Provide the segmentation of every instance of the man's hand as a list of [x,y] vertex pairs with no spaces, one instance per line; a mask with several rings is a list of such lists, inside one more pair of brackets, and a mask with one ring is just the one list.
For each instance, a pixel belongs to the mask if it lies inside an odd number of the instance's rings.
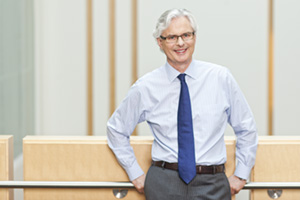
[[143,175],[133,180],[132,182],[138,192],[143,194],[144,192],[145,175],[146,174],[143,174]]
[[228,178],[231,190],[231,195],[235,195],[236,194],[245,186],[246,182],[245,180],[240,180],[240,178],[236,177],[238,176],[233,175]]

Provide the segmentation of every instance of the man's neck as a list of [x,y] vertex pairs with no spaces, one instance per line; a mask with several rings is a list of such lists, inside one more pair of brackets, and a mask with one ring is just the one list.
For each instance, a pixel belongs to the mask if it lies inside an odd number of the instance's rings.
[[170,62],[168,59],[168,62],[170,65],[171,66],[175,69],[181,73],[184,73],[186,70],[190,65],[192,61],[192,58],[190,61],[183,63],[178,63]]

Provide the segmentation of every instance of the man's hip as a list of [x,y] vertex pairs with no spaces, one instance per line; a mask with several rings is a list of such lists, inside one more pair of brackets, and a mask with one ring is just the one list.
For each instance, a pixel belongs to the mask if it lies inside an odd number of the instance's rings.
[[[178,171],[174,169],[169,169],[165,167],[155,166],[162,163],[153,163],[148,172],[146,177],[145,186],[145,194],[147,200],[171,200],[192,200],[230,200],[231,198],[230,188],[227,177],[224,172],[225,168],[221,173],[220,169],[215,169],[214,172],[216,173],[198,173],[192,181],[188,184],[184,183],[179,176]],[[171,166],[165,163],[168,167]],[[210,168],[208,171],[210,172]]]

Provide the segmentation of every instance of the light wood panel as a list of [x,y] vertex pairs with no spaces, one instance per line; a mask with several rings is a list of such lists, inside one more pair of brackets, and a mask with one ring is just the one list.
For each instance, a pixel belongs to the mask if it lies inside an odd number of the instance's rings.
[[88,0],[86,1],[87,11],[87,135],[93,135],[93,5],[92,0]]
[[[112,152],[108,147],[106,137],[96,136],[90,137],[86,136],[78,137],[72,137],[26,136],[23,141],[24,171],[24,180],[29,181],[129,181],[125,171],[121,168]],[[116,199],[113,194],[112,189],[24,189],[24,199],[27,200],[44,199],[42,200],[59,199],[67,200],[86,199],[90,200],[97,199]],[[145,136],[132,136],[131,143],[138,161],[145,173],[151,165],[151,149],[153,138]],[[226,139],[227,152],[228,156],[228,161],[226,165],[226,172],[228,176],[233,173],[235,160],[234,156],[235,148],[235,143],[234,139]],[[124,199],[132,200],[137,199],[141,200],[145,198],[133,189],[129,189],[128,195]]]
[[137,50],[138,44],[137,45],[138,39],[138,25],[137,27],[138,21],[138,4],[137,0],[133,0],[131,1],[132,9],[132,17],[131,15],[132,21],[132,38],[131,36],[132,44],[131,50],[132,56],[132,85],[138,78],[137,66],[138,64],[138,48]]
[[109,74],[110,79],[109,86],[109,101],[110,105],[109,109],[110,115],[114,112],[115,108],[116,98],[116,83],[115,76],[116,72],[115,71],[116,69],[115,52],[116,52],[115,43],[116,36],[115,25],[116,18],[115,13],[115,0],[110,0],[109,3],[109,71],[110,69]]
[[[137,0],[132,0],[131,3],[132,7],[131,5],[132,11],[131,10],[132,16],[131,15],[132,24],[132,28],[131,39],[132,43],[131,46],[131,50],[132,58],[131,56],[132,61],[132,65],[131,72],[132,79],[131,83],[134,84],[138,78],[137,68],[138,62],[138,48],[137,50],[138,44],[137,45],[138,39],[138,29],[137,25],[138,21],[138,4]],[[136,127],[131,135],[136,136],[138,135],[138,128]]]
[[[13,180],[13,136],[0,135],[0,180],[2,181]],[[0,199],[7,200],[13,200],[13,190],[11,189],[0,189]]]
[[[109,148],[106,141],[106,137],[38,137],[28,136],[23,140],[24,166],[24,180],[39,181],[125,181],[129,181],[125,171],[119,165],[113,154]],[[30,200],[39,199],[62,199],[66,200],[86,199],[90,200],[95,199],[116,199],[113,194],[111,189],[24,189],[24,199]],[[142,140],[138,138],[132,140],[132,145],[142,169],[146,172],[151,162],[151,158],[147,155],[151,155],[151,140]],[[143,196],[137,193],[134,189],[130,189],[127,196],[123,199],[143,199]]]
[[274,102],[273,98],[274,92],[274,42],[273,23],[273,17],[274,19],[273,12],[273,0],[269,0],[269,29],[268,48],[268,135],[273,135],[273,112]]
[[[264,137],[259,137],[259,142],[257,152],[256,163],[253,169],[252,174],[252,182],[300,182],[300,137],[292,136],[294,137],[280,136],[266,136]],[[300,199],[300,190],[283,190],[283,195],[278,199],[283,200],[293,200]],[[251,193],[251,200],[264,200],[271,199],[268,195],[266,190],[253,190]]]

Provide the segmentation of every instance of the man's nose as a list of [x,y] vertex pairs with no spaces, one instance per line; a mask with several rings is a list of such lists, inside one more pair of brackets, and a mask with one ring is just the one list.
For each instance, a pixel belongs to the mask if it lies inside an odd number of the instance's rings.
[[177,41],[177,45],[182,46],[184,43],[183,39],[180,37],[178,37]]

